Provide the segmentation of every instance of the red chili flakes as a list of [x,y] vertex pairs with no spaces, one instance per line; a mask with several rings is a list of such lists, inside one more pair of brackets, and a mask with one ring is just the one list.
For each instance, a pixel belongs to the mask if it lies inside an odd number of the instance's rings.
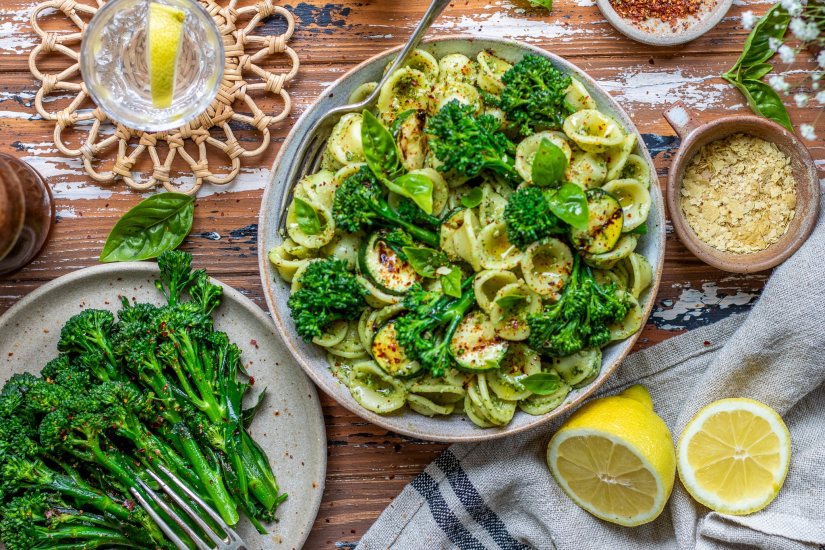
[[258,343],[255,339],[251,339],[250,342],[251,345],[254,346],[257,350],[259,347]]
[[641,22],[651,19],[659,19],[672,25],[678,20],[698,13],[708,4],[710,0],[612,0],[612,6],[621,17],[636,22]]

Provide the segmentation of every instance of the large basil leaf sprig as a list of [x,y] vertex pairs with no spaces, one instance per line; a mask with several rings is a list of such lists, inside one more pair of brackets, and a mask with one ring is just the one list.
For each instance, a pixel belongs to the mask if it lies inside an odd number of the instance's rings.
[[794,131],[789,115],[779,94],[761,79],[772,71],[773,66],[767,62],[776,52],[771,46],[771,40],[783,40],[792,17],[780,2],[769,10],[755,26],[745,42],[742,53],[732,68],[721,76],[736,87],[745,97],[750,107],[755,113],[777,122],[789,130]]
[[157,257],[164,251],[175,249],[190,232],[193,222],[195,197],[183,194],[167,192],[154,195],[144,200],[124,214],[112,229],[101,252],[100,261],[105,263],[143,260]]
[[391,191],[410,199],[424,211],[428,214],[432,214],[433,208],[433,184],[431,180],[422,174],[406,174],[401,159],[393,134],[368,110],[364,110],[361,133],[363,149],[367,164],[375,176]]

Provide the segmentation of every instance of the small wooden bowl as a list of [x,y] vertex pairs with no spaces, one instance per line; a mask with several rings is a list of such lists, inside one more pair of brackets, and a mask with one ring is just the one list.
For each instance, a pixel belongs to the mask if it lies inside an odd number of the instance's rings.
[[[806,147],[790,132],[779,124],[761,117],[748,115],[727,116],[702,124],[680,101],[665,111],[664,116],[680,137],[682,142],[669,171],[666,200],[675,231],[682,243],[695,255],[707,264],[728,272],[751,273],[773,268],[787,259],[804,243],[814,228],[819,210],[819,183],[816,167]],[[764,250],[755,253],[741,254],[721,251],[700,240],[685,218],[679,201],[683,175],[688,163],[703,145],[738,133],[751,135],[773,143],[791,159],[791,167],[796,184],[797,202],[795,214],[789,225],[787,232],[776,242]]]

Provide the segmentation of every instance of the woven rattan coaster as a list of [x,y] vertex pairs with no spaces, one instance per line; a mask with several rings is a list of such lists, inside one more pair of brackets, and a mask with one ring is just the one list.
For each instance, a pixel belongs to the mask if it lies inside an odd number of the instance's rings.
[[[37,111],[44,119],[55,122],[54,142],[60,152],[70,157],[82,157],[85,170],[96,182],[111,183],[120,178],[134,190],[148,190],[160,185],[170,191],[194,194],[206,182],[221,185],[229,183],[239,174],[241,158],[256,157],[266,150],[271,140],[270,126],[283,121],[291,111],[292,103],[286,88],[299,71],[298,55],[287,44],[294,32],[294,17],[289,11],[266,0],[253,6],[237,8],[238,0],[230,0],[224,7],[211,0],[200,0],[216,22],[224,41],[226,59],[223,79],[216,98],[206,111],[186,125],[172,131],[152,133],[133,130],[113,122],[99,109],[80,109],[89,96],[83,83],[77,82],[79,74],[78,53],[83,31],[97,8],[70,0],[49,0],[36,6],[31,17],[32,27],[43,41],[32,50],[29,59],[30,71],[41,83],[34,102]],[[38,58],[51,53],[62,54],[73,60],[73,64],[58,74],[42,73],[37,66]],[[62,12],[78,32],[44,31],[38,19],[53,11]],[[230,128],[231,121],[253,127],[259,136],[254,149],[243,147]],[[227,155],[232,171],[222,175],[212,174],[207,156],[207,145]],[[281,111],[273,115],[265,114],[248,92],[258,91],[280,97]],[[78,148],[69,148],[63,140],[63,130],[79,125],[87,126],[92,123],[84,143]],[[260,23],[271,16],[279,16],[287,24],[283,34],[263,36],[253,34]],[[65,110],[47,111],[43,99],[52,94],[77,94]],[[268,57],[277,54],[285,55],[289,65],[280,71],[261,67]],[[169,177],[176,155],[184,160],[192,177]],[[111,171],[101,172],[93,167],[94,162],[116,151],[117,156]],[[153,168],[151,174],[139,174],[133,168],[145,153],[149,155]],[[197,156],[189,155],[184,146],[187,139],[197,146]],[[116,127],[114,134],[104,135],[100,127],[109,123]],[[252,115],[238,113],[232,107],[238,102]],[[168,151],[163,159],[158,145],[165,141]],[[247,77],[261,81],[248,84]]]

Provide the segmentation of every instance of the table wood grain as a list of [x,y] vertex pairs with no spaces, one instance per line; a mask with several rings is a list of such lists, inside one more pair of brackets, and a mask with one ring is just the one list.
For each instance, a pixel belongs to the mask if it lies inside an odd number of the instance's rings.
[[[707,118],[747,111],[740,95],[717,76],[735,62],[746,34],[738,20],[744,9],[762,13],[771,5],[763,0],[739,2],[712,32],[689,44],[672,48],[656,48],[631,42],[612,29],[591,0],[556,0],[552,15],[521,0],[458,0],[450,6],[434,26],[433,34],[504,37],[540,46],[573,61],[597,79],[633,117],[656,161],[661,186],[679,141],[660,114],[670,103],[681,100]],[[257,266],[257,217],[260,198],[278,148],[299,114],[333,81],[365,58],[403,42],[425,9],[427,0],[343,0],[333,4],[315,1],[285,4],[296,16],[297,28],[292,44],[301,58],[301,71],[290,89],[295,104],[291,117],[274,131],[273,145],[262,157],[246,162],[236,183],[220,188],[207,185],[200,192],[193,232],[183,246],[195,255],[195,263],[241,291],[265,309]],[[0,150],[24,159],[42,173],[53,188],[58,217],[50,243],[39,258],[19,273],[0,279],[0,313],[42,284],[68,272],[95,264],[104,239],[119,216],[143,197],[119,184],[104,186],[90,182],[76,159],[63,158],[51,142],[53,125],[35,115],[32,103],[38,86],[28,71],[28,53],[37,43],[27,19],[34,4],[31,0],[0,0]],[[328,439],[329,465],[324,499],[306,548],[351,548],[399,491],[446,446],[402,437],[369,424],[322,396]],[[749,311],[770,273],[745,276],[722,273],[699,262],[677,241],[669,225],[664,276],[653,314],[638,344],[639,349],[735,313]],[[818,108],[789,108],[794,124],[813,123]],[[825,143],[821,140],[808,143],[821,171],[825,172]],[[793,77],[801,79],[814,68],[810,61],[791,66]],[[54,71],[67,66],[65,59],[43,59],[40,66]],[[280,32],[280,21],[266,21],[262,34]],[[245,141],[255,138],[246,128],[233,128]],[[54,108],[70,98],[60,96],[49,103]],[[60,28],[57,17],[48,24]]]

